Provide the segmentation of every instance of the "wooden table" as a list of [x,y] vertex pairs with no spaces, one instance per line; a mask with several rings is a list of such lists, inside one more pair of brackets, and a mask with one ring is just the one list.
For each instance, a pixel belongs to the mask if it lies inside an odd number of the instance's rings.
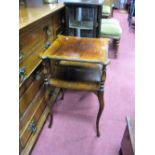
[[[99,122],[104,106],[104,84],[106,77],[106,65],[109,63],[108,58],[108,44],[109,40],[107,39],[84,38],[59,35],[57,39],[45,52],[40,55],[44,61],[45,71],[45,83],[47,87],[52,86],[58,88],[78,90],[85,90],[94,92],[97,96],[99,101],[99,110],[97,116],[96,124],[96,128],[97,136],[100,136],[99,127]],[[52,120],[53,116],[51,111],[50,115],[51,119],[49,126],[51,128]],[[54,103],[49,103],[51,108]]]

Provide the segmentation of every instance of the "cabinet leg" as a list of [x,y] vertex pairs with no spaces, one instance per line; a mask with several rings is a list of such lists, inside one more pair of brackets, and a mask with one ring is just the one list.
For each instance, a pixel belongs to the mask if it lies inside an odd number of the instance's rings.
[[104,108],[104,101],[103,96],[104,98],[104,92],[99,91],[97,94],[99,102],[99,110],[97,115],[96,126],[97,137],[99,137],[100,136],[99,125],[100,118]]
[[[52,108],[54,103],[48,103],[49,109],[49,115],[50,119],[49,117],[49,123],[48,127],[51,128],[53,121],[53,115]],[[50,102],[50,101],[49,100],[49,102]]]
[[[49,97],[48,103],[49,111],[49,116],[50,118],[48,127],[51,128],[53,121],[53,114],[52,110],[57,98],[58,94],[54,94],[56,93],[52,94],[50,92]],[[51,98],[54,98],[53,95],[56,95],[54,100]]]

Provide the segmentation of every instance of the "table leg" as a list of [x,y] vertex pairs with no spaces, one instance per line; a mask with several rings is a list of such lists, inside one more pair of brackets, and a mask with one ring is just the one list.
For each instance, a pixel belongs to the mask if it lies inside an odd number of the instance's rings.
[[65,99],[64,98],[65,90],[63,89],[61,89],[62,97],[61,95],[61,100]]
[[104,92],[99,91],[97,94],[99,102],[99,110],[97,115],[96,126],[97,137],[99,137],[100,136],[99,125],[100,118],[104,108],[104,97],[103,99],[104,95]]
[[99,104],[99,110],[97,115],[96,126],[97,137],[99,137],[100,136],[99,125],[100,118],[104,108],[104,103],[105,105],[104,100],[104,85],[106,77],[106,66],[103,66],[102,70],[102,74],[100,84],[100,89],[96,92],[98,93],[96,93],[98,98]]
[[49,114],[50,118],[50,121],[48,127],[51,128],[53,121],[53,112],[52,114],[51,109]]
[[52,108],[54,103],[52,103],[50,104],[49,102],[49,112],[50,110],[49,115],[50,119],[48,127],[51,128],[53,121],[53,115]]

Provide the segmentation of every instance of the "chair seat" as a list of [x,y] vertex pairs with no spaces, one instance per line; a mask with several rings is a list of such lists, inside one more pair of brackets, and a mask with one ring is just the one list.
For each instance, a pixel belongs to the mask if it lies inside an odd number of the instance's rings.
[[106,5],[103,5],[102,10],[102,15],[104,16],[107,15],[105,16],[110,16],[111,12],[111,10],[110,6]]
[[113,19],[104,19],[103,21],[102,19],[101,26],[101,36],[104,37],[118,39],[121,37],[122,31],[121,27],[118,21]]
[[102,16],[105,17],[109,17],[110,15],[111,14],[106,14],[102,13]]
[[102,19],[101,22],[101,24],[119,24],[119,21],[115,19]]
[[82,82],[74,82],[61,80],[52,78],[52,79],[49,80],[49,84],[50,84],[55,87],[58,87],[58,89],[61,85],[61,88],[76,90],[81,90],[94,91],[99,90],[100,86],[99,83]]

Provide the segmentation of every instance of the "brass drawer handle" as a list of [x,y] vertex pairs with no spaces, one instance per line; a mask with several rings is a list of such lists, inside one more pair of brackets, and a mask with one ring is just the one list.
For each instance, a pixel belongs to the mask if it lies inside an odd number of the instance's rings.
[[26,80],[25,71],[25,67],[21,67],[20,69],[19,67],[19,77],[21,82],[25,81]]
[[51,44],[51,42],[49,40],[51,35],[52,35],[51,31],[48,26],[49,25],[47,25],[43,27],[43,30],[45,34],[46,38],[46,42],[44,46],[46,50]]
[[51,44],[51,42],[47,41],[45,44],[44,48],[45,47],[46,50]]
[[51,32],[48,26],[45,26],[43,29],[44,32],[47,37],[50,37],[51,36]]
[[24,55],[22,51],[21,52],[22,46],[20,43],[19,48],[19,61],[21,61],[23,59]]
[[35,75],[35,78],[38,82],[41,78],[41,76],[39,71],[37,71]]
[[33,119],[33,121],[31,121],[28,127],[28,130],[32,132],[33,133],[35,133],[37,129],[36,127],[36,123]]
[[48,37],[49,36],[51,35],[51,31],[48,29],[46,33],[47,33]]
[[20,61],[24,58],[24,54],[21,52],[19,52],[19,61]]

